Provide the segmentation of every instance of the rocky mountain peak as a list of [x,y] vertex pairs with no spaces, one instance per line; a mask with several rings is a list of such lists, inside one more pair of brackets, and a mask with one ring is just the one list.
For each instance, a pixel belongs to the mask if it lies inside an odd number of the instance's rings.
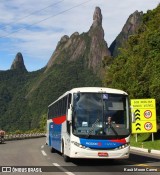
[[24,63],[23,57],[21,53],[19,51],[16,55],[16,56],[12,64],[10,69],[13,70],[20,70],[27,71],[25,66]]
[[116,38],[111,45],[109,49],[111,52],[112,56],[116,57],[119,53],[119,48],[125,47],[124,46],[125,42],[127,41],[130,35],[132,35],[136,34],[139,28],[142,23],[142,20],[143,12],[141,12],[135,11],[134,13],[130,15],[125,24],[122,30],[118,36]]
[[102,24],[102,16],[101,9],[98,7],[96,7],[93,15],[93,23],[92,26],[94,27],[103,25]]
[[84,60],[84,63],[86,67],[93,70],[94,73],[97,73],[101,66],[103,58],[106,56],[110,56],[110,53],[106,42],[104,39],[104,31],[102,27],[102,18],[101,9],[98,7],[96,7],[93,16],[93,22],[88,32],[80,34],[77,32],[73,33],[70,37],[66,36],[67,35],[63,36],[59,42],[47,65],[45,72],[53,65],[56,63],[57,64],[61,64],[63,60],[68,61],[66,62],[75,61],[79,59]]
[[88,32],[89,36],[91,36],[91,37],[95,35],[96,34],[98,34],[99,35],[102,40],[102,37],[104,41],[104,31],[102,25],[102,21],[103,17],[102,16],[101,9],[98,7],[96,7],[93,15],[93,22],[91,26],[89,31]]
[[68,41],[69,37],[70,36],[65,35],[60,39],[60,43],[63,43]]
[[143,12],[141,12],[135,11],[134,13],[130,15],[127,21],[122,30],[127,33],[129,34],[126,36],[128,38],[129,35],[134,34],[135,34],[135,33],[139,27],[139,26],[142,22],[142,18]]

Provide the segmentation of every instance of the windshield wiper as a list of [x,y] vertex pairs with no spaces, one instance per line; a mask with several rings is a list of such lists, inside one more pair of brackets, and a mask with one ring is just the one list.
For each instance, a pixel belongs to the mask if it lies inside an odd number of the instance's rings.
[[107,128],[105,127],[106,129],[110,129],[109,128],[112,129],[112,130],[117,137],[118,135],[118,134],[116,130],[114,128],[111,123],[107,125],[111,127],[107,127]]
[[91,133],[93,132],[96,126],[96,125],[99,121],[99,120],[98,118],[95,122],[95,124],[94,122],[92,126],[89,130],[87,136],[87,138],[89,138]]

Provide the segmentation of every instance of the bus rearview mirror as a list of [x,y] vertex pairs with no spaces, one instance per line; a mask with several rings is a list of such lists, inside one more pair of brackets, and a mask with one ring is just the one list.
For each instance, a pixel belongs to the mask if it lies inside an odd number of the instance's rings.
[[72,119],[72,108],[69,108],[68,111],[67,121],[71,121]]
[[132,106],[130,107],[131,109],[131,111],[132,123],[135,123],[135,114]]
[[133,112],[132,111],[131,117],[132,115],[132,123],[135,123],[135,116]]

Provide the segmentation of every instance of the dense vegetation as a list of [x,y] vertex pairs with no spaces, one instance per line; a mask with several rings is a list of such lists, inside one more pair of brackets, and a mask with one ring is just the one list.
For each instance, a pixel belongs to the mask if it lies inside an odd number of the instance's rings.
[[[68,61],[67,57],[69,57],[67,54],[63,53],[64,59],[59,58],[62,62],[57,62],[49,69],[45,73],[45,68],[34,72],[28,72],[20,70],[16,70],[0,71],[0,127],[8,131],[25,130],[30,130],[36,128],[43,130],[45,125],[47,110],[47,106],[66,91],[76,87],[87,86],[102,86],[102,82],[87,66],[85,58],[80,58],[75,61]],[[130,37],[124,48],[122,48],[120,53],[116,58],[112,59],[106,56],[103,61],[102,65],[106,68],[104,82],[104,86],[109,87],[122,89],[128,92],[131,98],[155,98],[157,103],[157,115],[160,116],[160,49],[160,6],[152,11],[149,11],[143,15],[143,22],[139,29],[137,34]],[[85,39],[89,42],[89,38]],[[101,74],[98,71],[97,74]]]
[[121,53],[114,60],[111,65],[107,69],[105,78],[104,83],[107,86],[123,89],[128,92],[131,98],[155,98],[157,103],[157,115],[160,116],[160,76],[160,4],[155,10],[149,11],[143,15],[143,22],[139,29],[137,34],[130,36],[129,40],[124,48],[121,49]]
[[34,72],[28,73],[14,70],[4,71],[0,71],[0,127],[8,131],[23,130],[29,130],[35,128],[43,128],[47,113],[47,109],[48,105],[65,92],[71,89],[76,87],[89,86],[101,86],[101,82],[99,78],[90,70],[84,65],[83,59],[79,59],[79,60],[71,62],[62,61],[60,64],[54,64],[45,74],[44,72],[45,68],[41,70]]

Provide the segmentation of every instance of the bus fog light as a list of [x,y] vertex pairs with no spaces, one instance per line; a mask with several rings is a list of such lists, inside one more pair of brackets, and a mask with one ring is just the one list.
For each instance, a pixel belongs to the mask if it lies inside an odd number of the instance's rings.
[[119,146],[118,149],[123,149],[127,147],[128,146],[127,142],[126,144]]

